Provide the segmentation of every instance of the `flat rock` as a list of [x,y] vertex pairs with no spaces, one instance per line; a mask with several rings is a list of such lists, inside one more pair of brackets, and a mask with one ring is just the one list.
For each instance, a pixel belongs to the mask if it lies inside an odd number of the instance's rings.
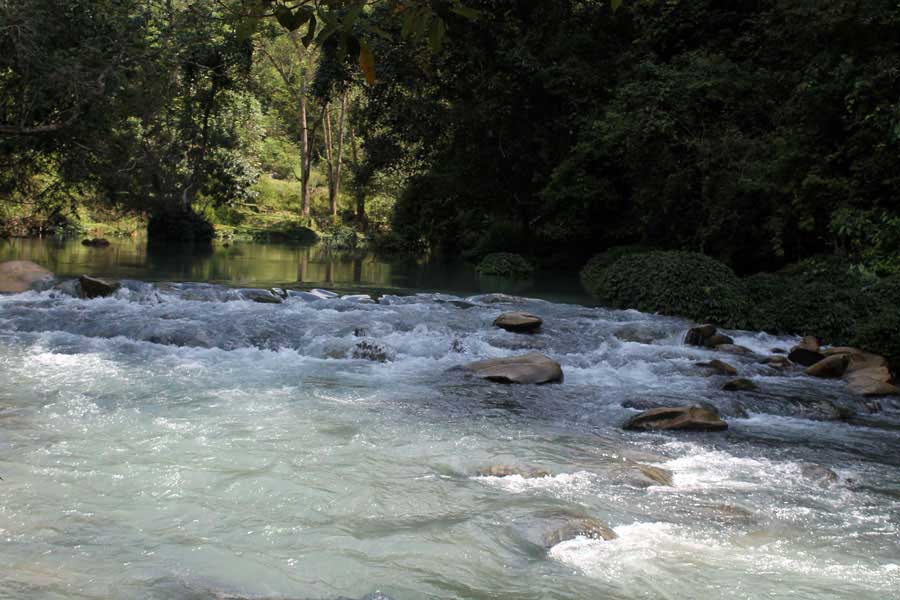
[[533,333],[537,331],[541,328],[543,322],[541,318],[533,314],[522,312],[506,312],[497,317],[492,325],[514,333]]
[[16,260],[12,261],[0,262],[0,293],[21,293],[35,288],[43,283],[48,284],[53,278],[53,274],[48,270],[33,262]]
[[671,407],[651,409],[634,416],[623,427],[628,430],[645,430],[649,431],[660,430],[707,431],[719,431],[727,429],[727,423],[720,418],[717,411],[707,406],[690,406],[686,407]]
[[559,364],[541,353],[529,353],[524,355],[502,358],[496,358],[477,361],[464,366],[464,370],[471,372],[477,377],[494,382],[510,384],[541,384],[563,381],[563,373]]
[[531,467],[517,467],[505,465],[493,465],[477,470],[478,476],[501,477],[518,476],[527,479],[548,477],[552,475],[547,471],[542,469]]
[[755,353],[752,350],[744,346],[732,344],[720,344],[714,348],[718,351],[739,355],[751,355]]
[[730,337],[721,333],[717,333],[712,336],[706,339],[704,345],[708,347],[715,348],[722,345],[734,345],[734,340]]
[[597,520],[589,518],[574,518],[565,522],[565,523],[546,532],[543,537],[544,546],[549,549],[562,542],[574,539],[579,536],[593,539],[609,541],[618,537],[614,531],[607,525]]
[[843,376],[848,367],[850,361],[848,355],[844,354],[835,354],[837,355],[828,356],[808,367],[805,371],[806,375],[814,377],[825,378],[838,378]]
[[744,378],[739,378],[737,379],[731,380],[725,383],[722,388],[725,391],[755,391],[759,388],[752,380]]
[[720,374],[732,376],[737,374],[737,369],[731,365],[723,361],[716,359],[710,361],[697,363],[698,367],[708,368]]
[[852,392],[859,395],[868,397],[894,395],[900,395],[900,388],[891,384],[891,374],[887,367],[876,367],[871,367],[859,369],[847,373],[844,377],[848,384],[848,389]]
[[90,299],[109,296],[115,293],[121,286],[120,282],[93,277],[86,275],[82,275],[79,279],[82,298]]
[[764,358],[762,362],[768,366],[775,369],[785,369],[794,365],[791,363],[790,359],[785,356],[780,354],[775,355]]

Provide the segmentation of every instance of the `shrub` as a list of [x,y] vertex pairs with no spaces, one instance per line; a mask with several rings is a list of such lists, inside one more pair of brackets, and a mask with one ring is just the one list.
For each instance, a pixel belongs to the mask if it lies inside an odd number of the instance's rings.
[[655,251],[624,256],[603,271],[594,289],[595,296],[603,303],[614,308],[631,308],[647,312],[684,316],[699,321],[710,322],[729,327],[742,322],[749,310],[741,282],[729,267],[700,253]]
[[519,277],[526,276],[533,272],[533,266],[520,255],[506,252],[499,252],[486,255],[475,269],[480,275],[487,275],[507,277]]
[[649,251],[646,247],[634,245],[612,247],[603,252],[592,257],[580,271],[580,278],[582,285],[587,292],[593,295],[596,295],[594,290],[604,271],[610,266],[624,256],[640,253]]
[[900,312],[896,306],[871,316],[865,323],[860,324],[851,341],[852,345],[868,351],[883,355],[888,359],[894,372],[900,372]]

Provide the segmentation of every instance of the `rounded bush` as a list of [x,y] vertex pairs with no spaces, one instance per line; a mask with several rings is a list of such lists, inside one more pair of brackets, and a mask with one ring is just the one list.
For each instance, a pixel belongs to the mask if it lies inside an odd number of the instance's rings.
[[624,256],[641,253],[648,252],[647,248],[637,245],[614,246],[601,253],[593,256],[584,266],[580,272],[580,278],[582,285],[587,292],[596,296],[595,288],[601,277],[606,269]]
[[526,276],[532,273],[534,269],[532,265],[521,256],[513,253],[500,252],[486,255],[475,269],[480,275],[487,275],[509,277],[519,277]]
[[210,242],[215,236],[215,231],[211,223],[202,216],[191,210],[184,210],[176,209],[161,211],[152,215],[148,223],[148,237],[157,240],[195,242]]
[[709,322],[728,327],[736,326],[746,318],[749,308],[740,280],[728,266],[702,254],[686,252],[656,252],[624,256],[603,271],[593,291],[598,300],[612,308],[633,308],[641,311],[688,317],[697,321]]

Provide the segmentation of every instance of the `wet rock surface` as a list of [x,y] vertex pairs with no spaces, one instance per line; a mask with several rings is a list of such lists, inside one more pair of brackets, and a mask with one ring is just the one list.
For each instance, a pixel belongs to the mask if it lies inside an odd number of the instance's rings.
[[727,429],[727,423],[723,421],[715,411],[708,407],[700,406],[690,406],[688,407],[659,408],[646,411],[629,419],[623,427],[627,430],[643,430],[647,431],[660,430],[706,431],[719,431]]
[[559,363],[542,354],[536,353],[530,353],[524,355],[502,358],[488,359],[468,364],[463,368],[477,377],[494,382],[511,384],[541,384],[561,382],[563,378],[563,373]]
[[518,312],[509,312],[502,314],[495,319],[493,325],[510,332],[519,333],[534,333],[540,330],[543,320],[539,317],[530,313]]

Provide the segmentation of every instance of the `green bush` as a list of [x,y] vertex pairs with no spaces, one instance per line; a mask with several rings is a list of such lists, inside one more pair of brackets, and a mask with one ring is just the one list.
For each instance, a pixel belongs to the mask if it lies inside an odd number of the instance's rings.
[[709,322],[728,327],[737,325],[745,319],[749,308],[741,282],[728,266],[699,253],[654,251],[649,253],[626,255],[604,270],[594,289],[595,296],[604,304],[614,308],[630,308],[648,312],[684,316],[698,321]]
[[890,361],[892,368],[895,372],[900,372],[900,311],[896,305],[869,317],[866,322],[860,324],[851,340],[852,345],[861,349],[883,355]]
[[584,266],[580,272],[580,279],[583,287],[590,294],[595,295],[595,288],[605,270],[621,258],[628,255],[641,253],[650,251],[645,247],[637,245],[625,245],[612,247],[603,252],[592,257]]
[[480,275],[487,275],[507,277],[519,277],[526,276],[533,272],[533,266],[520,255],[506,252],[499,252],[486,255],[475,269]]

